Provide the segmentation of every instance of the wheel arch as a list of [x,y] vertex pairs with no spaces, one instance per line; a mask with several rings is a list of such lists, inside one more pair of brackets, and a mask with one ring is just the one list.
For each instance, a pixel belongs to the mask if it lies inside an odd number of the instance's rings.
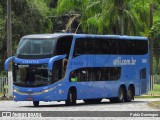
[[125,84],[121,84],[119,88],[120,90],[121,86],[125,91],[126,93],[127,88],[126,90],[126,85]]
[[71,86],[68,91],[70,90],[75,93],[77,99],[77,88],[75,86]]

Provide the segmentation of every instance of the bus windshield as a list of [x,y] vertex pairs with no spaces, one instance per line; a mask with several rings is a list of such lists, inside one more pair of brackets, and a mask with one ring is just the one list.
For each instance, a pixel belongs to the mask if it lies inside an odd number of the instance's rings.
[[42,86],[47,85],[51,83],[50,77],[48,75],[47,64],[31,65],[27,65],[17,64],[17,62],[14,66],[14,84],[20,86],[27,87]]
[[22,38],[19,44],[19,46],[17,50],[17,55],[45,55],[52,54],[54,50],[56,42],[56,40],[52,38],[53,39],[42,39],[26,38]]

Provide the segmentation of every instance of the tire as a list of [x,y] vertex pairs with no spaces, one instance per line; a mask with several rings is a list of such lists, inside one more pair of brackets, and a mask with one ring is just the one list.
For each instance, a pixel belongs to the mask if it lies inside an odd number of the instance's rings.
[[132,100],[133,98],[134,100],[134,96],[132,87],[129,86],[129,87],[124,100],[126,102],[131,102]]
[[103,100],[101,99],[84,99],[86,100],[82,100],[87,104],[96,104],[101,102]]
[[39,107],[39,101],[33,101],[34,108],[35,107]]
[[119,92],[117,99],[117,102],[123,102],[125,97],[125,89],[122,87],[120,87]]
[[67,100],[66,99],[65,104],[68,106],[77,104],[76,103],[76,92],[74,92],[74,91],[70,89],[68,93]]
[[121,86],[118,93],[118,97],[114,98],[111,98],[110,101],[112,103],[116,103],[123,102],[125,97],[125,89],[122,87]]

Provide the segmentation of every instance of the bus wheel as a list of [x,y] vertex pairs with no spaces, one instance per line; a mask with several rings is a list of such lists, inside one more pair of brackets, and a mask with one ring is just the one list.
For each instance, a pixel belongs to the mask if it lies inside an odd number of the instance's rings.
[[124,100],[126,102],[131,102],[132,99],[134,99],[133,92],[132,88],[129,86],[129,87]]
[[96,104],[101,102],[103,100],[101,99],[84,99],[86,100],[82,100],[87,104]]
[[125,91],[123,87],[120,87],[117,99],[115,100],[118,102],[123,102],[125,97]]
[[33,101],[33,103],[34,107],[38,107],[39,105],[39,101]]
[[70,89],[68,93],[67,100],[65,102],[66,105],[70,106],[71,105],[75,105],[76,103],[76,93],[72,90]]

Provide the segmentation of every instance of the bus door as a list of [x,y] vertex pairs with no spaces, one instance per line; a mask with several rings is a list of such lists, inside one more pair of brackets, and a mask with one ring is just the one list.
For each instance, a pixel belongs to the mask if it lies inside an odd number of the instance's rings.
[[95,70],[95,66],[94,68],[95,62],[95,56],[93,55],[89,56],[88,57],[88,61],[87,59],[88,63],[88,68],[87,73],[88,71],[87,75],[88,85],[89,88],[93,88],[94,80],[95,82],[95,76],[94,78],[95,74],[94,72]]
[[141,91],[140,89],[141,93],[142,94],[147,93],[147,79],[146,72],[146,68],[144,68],[140,70],[140,81]]
[[90,67],[87,72],[87,76],[88,86],[90,88],[92,88],[94,83],[93,82],[94,77],[93,79],[92,67]]

